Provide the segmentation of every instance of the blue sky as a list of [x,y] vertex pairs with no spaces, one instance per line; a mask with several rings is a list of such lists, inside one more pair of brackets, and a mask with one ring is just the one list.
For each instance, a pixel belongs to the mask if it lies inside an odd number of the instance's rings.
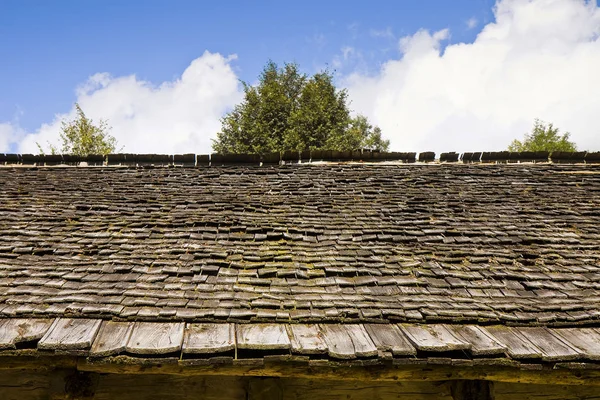
[[445,151],[502,150],[514,137],[521,137],[538,117],[571,132],[584,148],[600,148],[599,99],[587,93],[600,92],[600,79],[592,71],[600,70],[600,10],[596,0],[377,0],[365,1],[311,0],[300,2],[269,1],[103,0],[0,0],[0,151],[34,151],[36,141],[55,141],[62,119],[73,115],[73,104],[77,100],[91,117],[107,119],[117,139],[131,152],[172,151],[210,151],[210,140],[219,128],[219,118],[242,98],[238,79],[253,82],[268,59],[297,62],[309,74],[327,66],[336,71],[337,84],[348,88],[353,109],[380,126],[396,151],[440,150]]
[[206,50],[227,55],[237,54],[236,70],[240,79],[253,82],[267,60],[272,59],[277,62],[296,61],[309,73],[330,64],[343,47],[362,49],[367,57],[361,68],[376,68],[395,47],[395,39],[414,32],[423,27],[435,30],[451,28],[454,40],[471,41],[476,31],[467,27],[467,21],[472,18],[482,21],[490,18],[493,2],[489,0],[443,0],[305,1],[296,3],[277,1],[231,1],[97,0],[0,0],[0,11],[0,74],[5,78],[0,80],[0,120],[10,120],[20,113],[20,125],[28,130],[33,130],[59,112],[66,112],[75,100],[74,88],[96,72],[107,72],[115,76],[135,74],[142,79],[158,83],[171,79]]

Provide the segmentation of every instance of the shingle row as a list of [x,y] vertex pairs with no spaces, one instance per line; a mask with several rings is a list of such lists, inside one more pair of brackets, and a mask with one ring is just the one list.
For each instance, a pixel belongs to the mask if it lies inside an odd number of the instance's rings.
[[360,358],[400,359],[405,358],[457,359],[464,361],[503,357],[517,362],[512,366],[519,366],[518,361],[533,362],[594,362],[600,360],[600,331],[592,328],[510,328],[502,326],[451,325],[435,324],[426,325],[408,324],[242,324],[127,322],[105,321],[94,319],[58,319],[20,319],[0,320],[0,352],[34,346],[40,350],[96,357],[116,356],[122,354],[145,356],[171,356],[176,354],[181,358],[233,357],[237,359],[262,357],[275,354],[317,357],[324,355],[333,360],[350,360]]

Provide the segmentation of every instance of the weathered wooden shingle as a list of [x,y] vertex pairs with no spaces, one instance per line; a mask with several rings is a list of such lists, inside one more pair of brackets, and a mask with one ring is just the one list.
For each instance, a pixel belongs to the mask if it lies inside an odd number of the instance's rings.
[[340,359],[352,359],[356,358],[356,354],[353,342],[344,326],[340,324],[323,324],[319,326],[328,349],[328,353],[330,357]]
[[551,334],[555,335],[563,341],[579,351],[581,358],[591,360],[600,360],[600,333],[598,329],[588,328],[565,328],[561,329],[550,329]]
[[517,331],[515,331],[509,327],[499,326],[495,326],[493,327],[485,327],[481,329],[485,332],[492,337],[492,338],[506,347],[507,354],[511,357],[517,359],[535,359],[542,358],[542,350]]
[[217,324],[207,323],[205,324],[188,324],[183,343],[183,353],[190,354],[215,354],[230,351],[235,349],[235,328],[234,324]]
[[90,348],[101,325],[101,320],[83,319],[57,318],[52,325],[38,343],[38,348],[46,350],[85,350]]
[[318,325],[314,324],[295,324],[287,326],[287,328],[291,343],[291,348],[292,352],[302,354],[317,354],[326,353],[327,347],[320,332]]
[[101,326],[92,346],[89,354],[96,357],[113,355],[125,352],[128,343],[135,323],[129,322],[104,321]]
[[498,354],[504,354],[506,351],[506,346],[500,343],[487,334],[479,327],[475,325],[446,325],[446,327],[457,336],[471,345],[469,351],[475,356],[482,356]]
[[0,349],[14,349],[18,343],[34,341],[41,339],[51,326],[53,320],[47,319],[28,319],[17,318],[11,319],[0,320]]
[[552,335],[548,329],[541,327],[520,327],[516,328],[511,328],[534,344],[535,346],[541,350],[542,358],[545,361],[554,361],[558,360],[565,361],[574,360],[580,357],[580,352],[560,338],[560,336]]
[[185,324],[181,323],[163,323],[141,322],[136,322],[126,346],[126,351],[130,353],[139,354],[167,354],[181,351]]
[[276,350],[289,349],[291,344],[288,334],[284,325],[282,324],[237,324],[236,331],[237,347],[240,349],[267,350]]
[[415,347],[419,350],[424,351],[443,352],[459,350],[466,350],[471,348],[471,343],[463,339],[454,334],[447,326],[438,324],[426,325],[410,325],[404,324],[400,327]]
[[416,355],[416,350],[407,339],[397,326],[392,324],[366,324],[365,328],[379,351],[389,351],[398,356],[412,355]]

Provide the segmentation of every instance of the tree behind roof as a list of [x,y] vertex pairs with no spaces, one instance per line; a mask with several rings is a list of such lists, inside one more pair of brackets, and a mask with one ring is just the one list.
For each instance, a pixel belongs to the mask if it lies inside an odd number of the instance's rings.
[[[105,155],[115,152],[117,144],[116,139],[108,133],[110,127],[105,120],[101,120],[95,125],[92,120],[87,117],[77,102],[75,105],[77,116],[73,121],[62,121],[61,132],[60,137],[63,144],[59,147],[49,143],[50,151],[53,154],[71,154],[81,156],[86,156],[92,154],[98,154]],[[44,154],[43,148],[36,142],[41,154]]]
[[274,62],[269,61],[260,75],[258,85],[252,86],[243,82],[245,95],[244,100],[222,118],[222,127],[213,143],[213,150],[218,153],[255,153],[262,154],[287,150],[312,150],[317,149],[340,150],[353,150],[363,148],[370,148],[386,151],[389,147],[389,141],[382,140],[380,128],[372,127],[364,116],[350,117],[346,90],[340,90],[335,87],[332,74],[327,71],[320,72],[312,76],[300,73],[297,64],[287,63],[280,69]]
[[547,124],[540,120],[536,119],[531,133],[526,133],[522,142],[516,139],[509,145],[508,150],[512,152],[531,151],[547,151],[551,152],[558,151],[572,152],[577,150],[576,144],[568,140],[571,134],[567,132],[562,135],[559,134],[559,129],[554,127],[552,123]]
[[383,140],[381,129],[377,126],[373,126],[370,124],[365,116],[359,114],[350,120],[350,124],[347,130],[345,137],[349,143],[347,147],[355,148],[356,144],[361,148],[365,149],[383,151],[388,151],[390,143],[390,140]]
[[349,111],[346,103],[347,95],[346,90],[337,90],[333,83],[333,76],[326,72],[321,72],[309,78],[303,87],[298,99],[298,105],[288,117],[290,128],[284,142],[285,146],[282,150],[310,150],[326,148],[333,150],[343,146],[343,141],[349,121]]

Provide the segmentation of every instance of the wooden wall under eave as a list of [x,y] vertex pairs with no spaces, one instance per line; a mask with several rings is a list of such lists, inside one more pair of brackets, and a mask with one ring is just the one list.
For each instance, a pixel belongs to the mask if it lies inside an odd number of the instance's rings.
[[[284,399],[299,400],[323,399],[328,400],[438,400],[453,400],[450,382],[395,382],[339,381],[284,378],[239,377],[231,376],[198,376],[79,373],[69,370],[38,372],[27,370],[4,370],[0,375],[0,400],[80,399],[99,400],[127,400],[131,399],[148,400],[194,400],[198,399],[209,400],[280,400]],[[520,384],[495,382],[493,386],[494,400],[576,400],[600,400],[600,387]]]
[[87,390],[82,387],[69,386],[71,373],[56,372],[4,371],[0,374],[0,400],[39,400],[80,399],[101,400],[138,399],[142,400],[159,399],[200,399],[213,400],[246,399],[247,385],[247,378],[223,376],[197,377],[189,377],[170,375],[149,375],[87,374],[91,379],[91,387]]
[[281,387],[282,399],[303,400],[321,399],[326,400],[359,400],[376,399],[385,400],[389,399],[406,400],[431,400],[436,399],[451,400],[449,386],[442,382],[399,382],[395,383],[385,382],[333,381],[298,379],[281,379],[280,385]]
[[0,399],[5,400],[44,400],[49,398],[51,380],[48,372],[34,372],[27,370],[2,370],[0,373]]
[[[440,382],[401,382],[395,383],[383,382],[333,381],[284,378],[241,377],[225,376],[193,376],[159,375],[83,374],[83,385],[73,384],[73,372],[67,371],[44,372],[5,370],[0,375],[0,400],[35,400],[50,399],[55,400],[67,398],[66,386],[70,385],[70,399],[117,400],[171,400],[235,400],[279,400],[283,399],[302,400],[324,399],[363,400],[379,399],[418,400],[452,400],[448,385]],[[85,394],[85,385],[90,386]],[[73,390],[80,391],[72,394]]]
[[494,382],[494,391],[495,395],[494,400],[589,400],[600,400],[600,386],[583,386],[561,385],[549,385],[527,384],[514,383]]

